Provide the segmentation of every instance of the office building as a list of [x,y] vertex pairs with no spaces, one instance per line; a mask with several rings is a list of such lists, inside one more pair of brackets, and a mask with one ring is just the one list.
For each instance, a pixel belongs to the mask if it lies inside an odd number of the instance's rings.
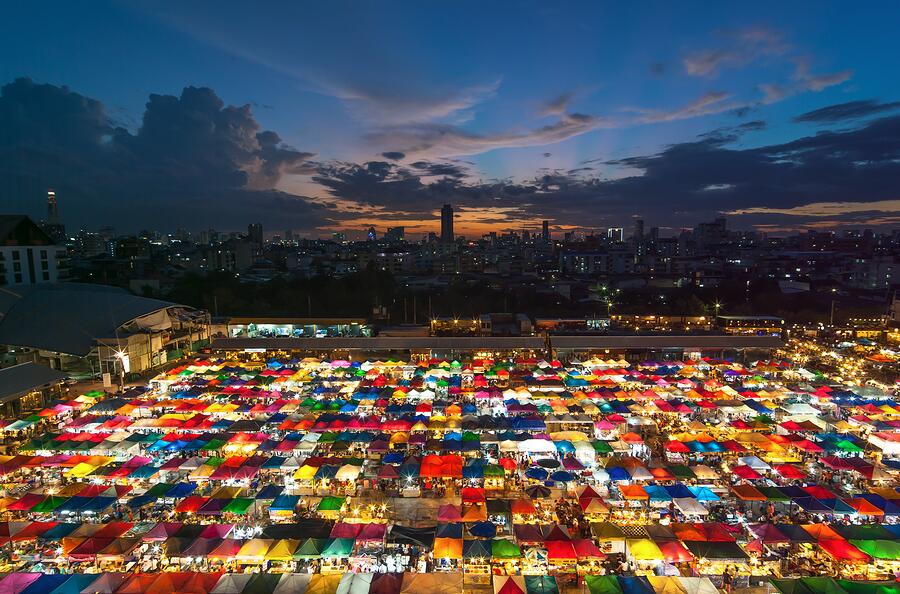
[[261,223],[253,223],[248,226],[248,230],[247,237],[250,242],[256,244],[260,246],[263,245],[263,229]]
[[56,244],[46,231],[42,229],[29,218],[23,215],[0,215],[0,285],[26,285],[59,282],[64,276],[66,253],[64,248]]
[[441,242],[446,243],[453,243],[455,238],[454,233],[453,219],[454,213],[452,206],[449,204],[445,204],[441,210]]

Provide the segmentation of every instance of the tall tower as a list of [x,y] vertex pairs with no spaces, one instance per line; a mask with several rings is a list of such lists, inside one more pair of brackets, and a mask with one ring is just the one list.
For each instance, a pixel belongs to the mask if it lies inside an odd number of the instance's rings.
[[441,210],[441,243],[453,243],[454,239],[453,216],[454,213],[451,204],[445,204]]
[[542,225],[542,240],[545,242],[550,242],[551,236],[550,237],[549,220],[543,220]]
[[41,225],[43,229],[51,238],[57,244],[64,244],[66,240],[65,227],[60,221],[55,191],[52,189],[48,189],[47,194],[47,219]]
[[55,191],[52,189],[48,189],[47,194],[47,223],[51,225],[57,225],[59,222],[58,206],[57,204]]

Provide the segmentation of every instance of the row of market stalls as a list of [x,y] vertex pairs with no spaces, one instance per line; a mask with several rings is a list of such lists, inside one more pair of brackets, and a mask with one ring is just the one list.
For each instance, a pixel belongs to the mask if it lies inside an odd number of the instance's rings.
[[32,436],[0,461],[6,496],[0,499],[0,541],[12,550],[11,570],[44,566],[67,571],[149,571],[282,577],[301,571],[320,576],[348,573],[395,575],[414,568],[426,575],[462,575],[465,584],[486,584],[501,575],[504,592],[533,591],[540,576],[613,594],[623,582],[598,578],[623,562],[642,579],[665,573],[681,586],[740,576],[748,584],[804,572],[807,566],[841,577],[885,578],[900,568],[898,462],[890,447],[900,425],[900,406],[890,396],[832,385],[786,361],[761,361],[749,366],[718,360],[671,362],[487,360],[435,361],[420,364],[283,359],[245,363],[209,359],[172,369],[153,380],[148,388],[113,397],[93,392],[46,408],[27,423],[52,423],[56,430]]
[[[11,594],[165,594],[173,592],[184,594],[455,594],[464,590],[462,575],[457,573],[430,574],[412,573],[350,574],[342,575],[278,574],[236,574],[180,572],[130,574],[120,573],[67,575],[63,574],[11,573],[0,579],[0,591]],[[586,594],[719,594],[719,590],[709,579],[659,576],[639,577],[588,575],[582,590]],[[896,594],[900,589],[896,582],[864,582],[823,578],[775,579],[761,591],[785,594]],[[554,577],[548,576],[495,576],[492,583],[494,594],[557,594],[561,591]]]

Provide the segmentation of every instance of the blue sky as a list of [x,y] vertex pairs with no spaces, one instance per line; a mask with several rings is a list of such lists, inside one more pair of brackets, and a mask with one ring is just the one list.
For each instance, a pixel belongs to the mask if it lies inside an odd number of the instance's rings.
[[[548,217],[556,228],[618,226],[634,216],[680,225],[721,212],[733,213],[736,225],[771,230],[865,223],[895,225],[897,198],[880,185],[871,188],[834,181],[827,189],[792,178],[785,192],[741,186],[749,177],[737,172],[714,183],[668,178],[647,184],[646,157],[667,157],[716,131],[715,155],[743,158],[763,154],[768,165],[778,164],[774,147],[826,132],[858,132],[891,116],[900,94],[895,37],[900,5],[881,1],[850,7],[840,2],[671,3],[531,2],[352,2],[251,4],[223,2],[17,3],[0,24],[0,83],[27,76],[35,83],[61,87],[102,104],[105,119],[137,138],[150,94],[181,96],[184,87],[209,87],[225,106],[250,106],[253,127],[276,132],[282,145],[304,155],[262,178],[252,171],[260,157],[241,157],[225,165],[249,172],[246,181],[224,189],[284,194],[276,206],[238,198],[224,209],[230,217],[265,218],[296,202],[296,225],[321,230],[402,224],[418,231],[444,199],[460,205],[461,225],[476,234],[495,224],[517,228]],[[801,115],[825,107],[869,101],[849,117],[795,121]],[[664,197],[639,194],[682,185],[692,185],[668,199],[691,206],[664,218],[658,211]],[[18,207],[31,205],[19,179],[2,184]],[[99,189],[83,208],[108,213]],[[808,205],[855,202],[852,208],[825,207],[826,215]],[[230,225],[223,212],[197,224]],[[151,195],[124,198],[151,208]],[[713,191],[731,193],[718,207]],[[578,186],[577,196],[558,189]],[[798,208],[794,213],[762,212]],[[93,194],[82,187],[72,195]]]

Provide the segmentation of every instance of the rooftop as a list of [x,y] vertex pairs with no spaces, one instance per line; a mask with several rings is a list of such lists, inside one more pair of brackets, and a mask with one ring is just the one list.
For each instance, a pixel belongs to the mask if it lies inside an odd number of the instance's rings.
[[62,284],[47,284],[10,288],[0,288],[0,344],[41,349],[80,356],[88,355],[97,338],[114,336],[123,325],[134,320],[173,307],[175,303],[135,296],[123,289],[100,285],[66,283]]
[[48,367],[28,362],[0,370],[0,402],[7,402],[35,390],[63,381],[67,376],[66,374]]

